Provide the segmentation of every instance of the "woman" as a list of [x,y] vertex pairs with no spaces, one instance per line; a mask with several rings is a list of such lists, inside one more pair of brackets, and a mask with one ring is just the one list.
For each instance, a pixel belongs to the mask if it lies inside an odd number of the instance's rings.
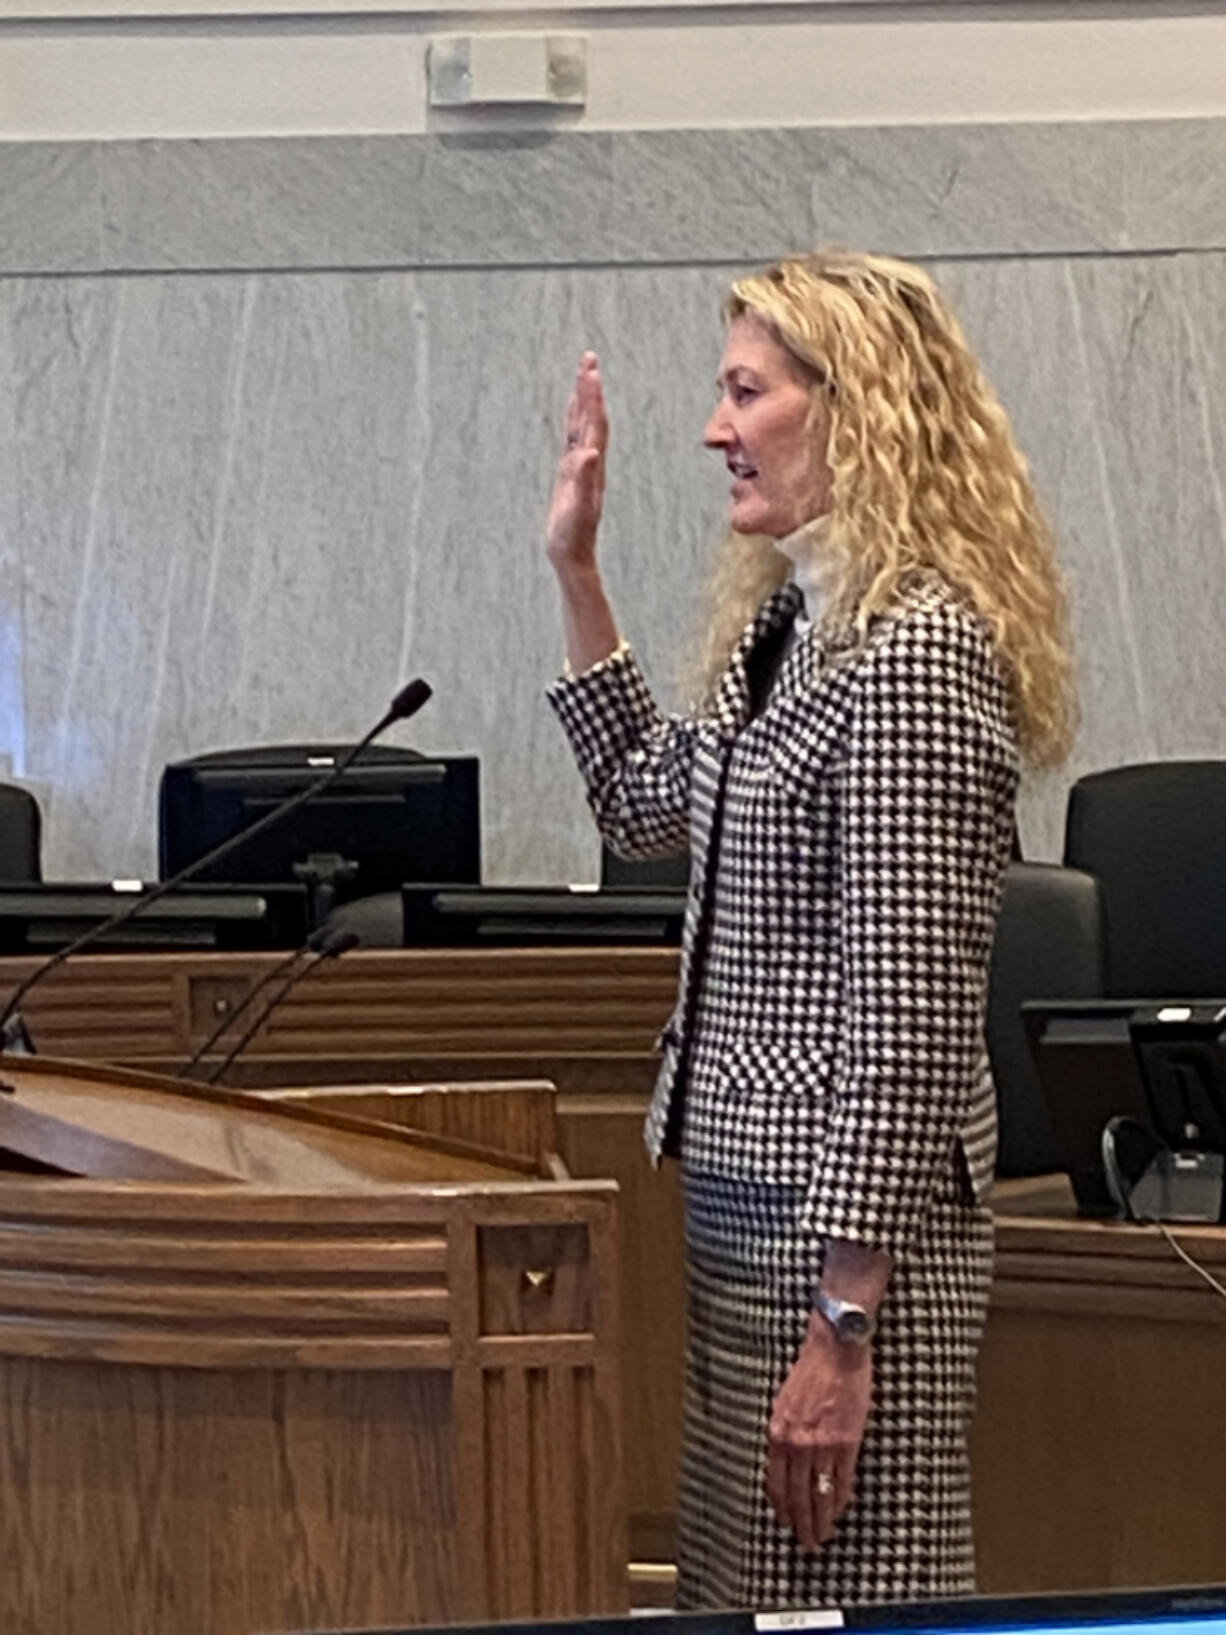
[[777,1606],[945,1596],[973,1588],[966,1434],[990,1276],[995,1110],[983,1039],[987,966],[1012,825],[1019,759],[1054,765],[1067,749],[1071,711],[1063,597],[1046,532],[1004,414],[932,282],[917,268],[884,258],[833,252],[789,260],[733,285],[717,406],[704,436],[731,471],[731,536],[717,570],[699,706],[685,719],[658,711],[604,596],[596,559],[608,433],[597,359],[587,353],[573,394],[547,534],[562,593],[570,673],[551,691],[607,842],[626,856],[662,855],[690,844],[693,870],[678,1006],[663,1037],[664,1059],[646,1130],[650,1152],[680,1157],[685,1185],[689,1321],[679,1547],[679,1605]]

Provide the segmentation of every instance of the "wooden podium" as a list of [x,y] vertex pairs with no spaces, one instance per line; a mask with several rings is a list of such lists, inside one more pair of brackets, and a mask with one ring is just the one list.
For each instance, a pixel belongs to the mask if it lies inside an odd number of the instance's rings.
[[[672,1561],[679,1443],[684,1309],[680,1188],[672,1165],[653,1171],[643,1145],[643,1119],[658,1066],[654,1042],[676,999],[678,949],[670,947],[358,950],[321,965],[286,998],[228,1074],[229,1082],[255,1091],[290,1086],[357,1086],[491,1080],[547,1080],[557,1087],[557,1147],[573,1176],[615,1179],[620,1190],[623,1457],[633,1560]],[[280,960],[277,953],[82,953],[31,992],[22,1009],[40,1050],[59,1056],[120,1063],[152,1072],[175,1072]],[[14,987],[37,963],[26,958],[0,960],[0,989]],[[428,1128],[455,1133],[450,1113]]]
[[[326,1627],[568,1616],[624,1610],[626,1552],[616,1351],[616,1186],[549,1178],[550,1160],[402,1127],[416,1120],[375,1097],[338,1113],[303,1098],[254,1106],[242,1095],[199,1091],[152,1075],[34,1058],[0,1057],[0,1629],[7,1635],[244,1635]],[[548,1123],[546,1087],[505,1086],[507,1119],[525,1146]],[[470,1098],[477,1123],[499,1126],[498,1085]]]

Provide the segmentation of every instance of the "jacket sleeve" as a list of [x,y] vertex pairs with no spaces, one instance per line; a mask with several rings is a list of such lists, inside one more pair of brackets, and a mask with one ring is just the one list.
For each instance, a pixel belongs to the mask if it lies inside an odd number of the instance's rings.
[[616,854],[630,859],[669,856],[685,849],[689,839],[690,786],[695,737],[695,723],[682,717],[666,716],[656,705],[632,651],[626,647],[580,676],[562,678],[549,689],[548,697],[565,730],[587,786],[588,799],[603,839]]
[[903,1258],[920,1227],[967,1117],[983,1059],[987,972],[1010,836],[1018,767],[1003,685],[985,634],[966,613],[948,611],[900,618],[867,657],[850,730],[838,886],[841,903],[840,956],[845,1034],[821,1156],[805,1202],[804,1225],[819,1236],[852,1239]]

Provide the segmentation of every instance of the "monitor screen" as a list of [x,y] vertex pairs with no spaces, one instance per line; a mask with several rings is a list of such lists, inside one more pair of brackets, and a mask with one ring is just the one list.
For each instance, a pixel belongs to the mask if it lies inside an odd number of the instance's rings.
[[1130,1022],[1130,1032],[1138,1058],[1153,1130],[1170,1148],[1202,1148],[1226,1152],[1226,1003],[1215,1000],[1167,1002],[1137,1008]]
[[1226,1004],[1222,1001],[1150,1001],[1123,999],[1024,1003],[1022,1013],[1049,1114],[1054,1144],[1069,1175],[1078,1204],[1088,1214],[1114,1214],[1117,1207],[1107,1184],[1102,1157],[1102,1134],[1109,1120],[1120,1115],[1137,1120],[1171,1148],[1205,1146],[1221,1150],[1226,1143]]
[[[241,883],[295,882],[311,857],[338,856],[353,865],[352,876],[337,883],[337,900],[397,891],[406,880],[470,885],[480,883],[479,767],[476,757],[428,758],[409,750],[372,746],[332,787],[202,873],[199,879]],[[160,877],[168,878],[323,777],[338,763],[350,746],[275,746],[210,753],[166,767],[160,784]]]
[[485,887],[475,892],[407,884],[403,890],[403,939],[405,946],[519,946],[568,945],[584,943],[680,944],[687,893],[676,889],[580,891],[565,887]]
[[[173,891],[94,942],[95,950],[179,949],[243,950],[295,946],[305,938],[308,925],[308,894],[302,885],[266,884],[259,888],[211,884],[199,886],[191,884]],[[0,883],[0,952],[16,954],[44,953],[58,949],[108,921],[138,900],[136,894],[109,884],[57,882],[22,885]]]

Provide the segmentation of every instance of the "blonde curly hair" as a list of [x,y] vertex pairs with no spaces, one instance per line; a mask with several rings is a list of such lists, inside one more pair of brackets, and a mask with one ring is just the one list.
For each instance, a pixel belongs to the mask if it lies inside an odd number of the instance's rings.
[[[924,271],[900,260],[842,250],[790,258],[735,282],[725,305],[726,320],[755,317],[783,344],[813,383],[816,423],[829,417],[828,461],[833,481],[830,520],[821,566],[826,627],[855,630],[852,654],[864,645],[871,620],[895,608],[919,572],[934,571],[989,629],[1011,697],[1019,750],[1032,767],[1054,767],[1067,756],[1075,725],[1066,597],[1049,533],[1005,413],[942,296]],[[786,579],[791,566],[767,537],[730,535],[720,552],[709,589],[710,618],[694,676],[700,697],[708,698],[736,640],[762,599]]]

